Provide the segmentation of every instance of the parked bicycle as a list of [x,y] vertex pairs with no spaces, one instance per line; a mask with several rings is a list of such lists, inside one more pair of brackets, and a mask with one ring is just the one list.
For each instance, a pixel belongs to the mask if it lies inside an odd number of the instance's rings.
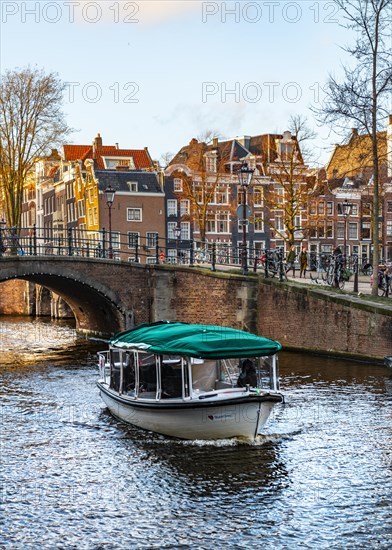
[[377,278],[378,290],[378,295],[387,297],[392,295],[392,264],[389,265],[383,264],[379,266]]

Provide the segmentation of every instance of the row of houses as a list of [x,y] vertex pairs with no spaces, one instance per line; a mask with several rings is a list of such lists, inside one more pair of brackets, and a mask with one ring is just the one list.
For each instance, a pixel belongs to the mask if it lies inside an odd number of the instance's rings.
[[[238,137],[230,140],[213,139],[208,143],[193,139],[179,150],[167,167],[162,168],[151,158],[148,149],[121,149],[118,144],[105,145],[99,133],[91,145],[64,145],[61,151],[53,150],[50,155],[38,159],[25,184],[22,211],[22,235],[34,233],[40,246],[48,252],[62,253],[69,245],[71,234],[73,246],[100,256],[107,247],[116,258],[126,261],[155,262],[157,252],[172,261],[189,254],[190,242],[195,249],[203,249],[204,242],[215,243],[218,250],[228,262],[240,258],[245,234],[249,252],[259,255],[264,248],[287,247],[293,241],[298,250],[305,245],[310,252],[328,254],[338,245],[348,253],[370,258],[372,250],[373,175],[370,138],[353,130],[346,144],[336,146],[326,167],[320,170],[305,164],[297,137],[289,132]],[[387,128],[379,134],[381,201],[379,216],[382,257],[392,260],[392,115]],[[248,188],[238,182],[238,169],[245,163],[255,172]],[[107,190],[115,192],[113,201],[108,200]]]

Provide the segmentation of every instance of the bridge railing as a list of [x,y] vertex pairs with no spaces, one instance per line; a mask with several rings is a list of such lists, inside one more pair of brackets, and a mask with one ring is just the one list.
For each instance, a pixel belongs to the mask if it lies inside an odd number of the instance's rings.
[[[13,228],[0,226],[0,258],[6,256],[58,256],[81,257],[147,264],[160,264],[164,263],[206,267],[215,270],[216,266],[243,267],[242,243],[237,247],[231,243],[223,242],[200,241],[186,238],[186,235],[170,235],[166,238],[160,236],[155,231],[143,236],[135,232],[122,233],[115,231],[109,232],[104,229],[97,231],[86,230],[79,227],[45,227]],[[264,251],[249,244],[247,249],[246,260],[249,270],[263,272],[268,276],[264,257],[278,265],[284,262],[285,256],[282,248]],[[308,271],[322,271],[326,269],[329,253],[319,254],[308,252]],[[370,259],[352,256],[346,259],[348,268],[357,269],[365,273],[364,266],[370,265]]]

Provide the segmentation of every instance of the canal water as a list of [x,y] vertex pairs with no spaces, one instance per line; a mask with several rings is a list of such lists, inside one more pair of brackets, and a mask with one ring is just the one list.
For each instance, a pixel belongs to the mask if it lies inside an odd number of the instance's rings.
[[384,367],[282,352],[280,367],[287,404],[277,406],[267,428],[256,443],[248,444],[239,441],[187,442],[170,439],[127,426],[111,417],[101,402],[95,384],[97,373],[95,351],[103,346],[77,338],[71,325],[2,317],[0,326],[1,370],[1,479],[0,549],[43,549],[226,548],[318,548],[392,548],[392,374]]

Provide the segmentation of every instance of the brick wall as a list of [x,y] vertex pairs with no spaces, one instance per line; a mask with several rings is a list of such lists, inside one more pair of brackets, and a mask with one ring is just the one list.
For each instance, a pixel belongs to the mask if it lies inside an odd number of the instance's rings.
[[0,283],[0,315],[30,315],[32,294],[29,282],[22,280],[11,280]]
[[381,358],[392,353],[392,309],[390,300],[378,306],[358,299],[310,289],[294,287],[289,285],[280,287],[274,282],[260,282],[258,296],[258,321],[259,333],[280,341],[284,346],[333,354],[343,354],[355,357],[370,357]]

